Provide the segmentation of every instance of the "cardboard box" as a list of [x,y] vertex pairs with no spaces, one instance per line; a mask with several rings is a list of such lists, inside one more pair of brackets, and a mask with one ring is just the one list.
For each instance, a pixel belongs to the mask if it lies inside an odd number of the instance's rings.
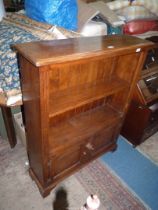
[[114,27],[116,27],[120,26],[124,24],[124,21],[123,21],[116,15],[114,11],[113,11],[108,7],[106,3],[102,2],[103,1],[92,2],[88,4],[82,1],[83,0],[78,0],[78,10],[79,8],[78,15],[78,32],[81,32],[84,28],[93,18],[97,16],[97,15],[101,17],[105,23],[107,23]]

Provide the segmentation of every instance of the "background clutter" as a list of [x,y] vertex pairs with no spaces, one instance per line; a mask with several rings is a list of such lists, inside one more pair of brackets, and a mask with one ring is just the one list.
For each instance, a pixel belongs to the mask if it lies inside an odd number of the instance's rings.
[[25,8],[27,16],[35,20],[46,23],[56,25],[60,27],[63,27],[70,30],[76,30],[77,28],[77,19],[78,11],[77,0],[53,0],[42,1],[44,0],[25,0]]
[[151,1],[145,0],[135,0],[131,1],[125,0],[118,0],[111,2],[107,3],[108,7],[112,10],[120,17],[124,19],[125,23],[123,26],[123,33],[126,34],[134,35],[143,34],[147,32],[150,32],[150,37],[152,34],[152,32],[155,36],[155,32],[158,32],[158,2],[154,0],[149,0]]

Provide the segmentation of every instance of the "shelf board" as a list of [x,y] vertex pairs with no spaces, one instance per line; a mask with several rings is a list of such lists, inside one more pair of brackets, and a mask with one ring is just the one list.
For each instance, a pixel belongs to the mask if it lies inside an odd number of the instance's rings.
[[141,79],[143,79],[147,77],[157,73],[158,71],[158,64],[156,65],[155,65],[148,69],[144,69],[142,70],[142,74]]
[[156,94],[150,94],[149,96],[145,96],[146,98],[147,103],[153,102],[153,101],[158,99],[158,93],[154,93]]
[[83,86],[70,88],[59,92],[50,94],[50,107],[49,105],[50,112],[49,116],[50,118],[68,111],[72,110],[76,108],[98,100],[111,95],[129,87],[128,83],[125,81],[115,77],[115,78],[107,82],[99,82],[98,84],[92,85]]
[[103,129],[108,129],[108,127],[112,127],[118,123],[121,117],[121,114],[108,105],[104,106],[102,106],[83,113],[62,122],[58,123],[54,126],[50,127],[49,132],[49,148],[51,148],[50,155],[52,155],[61,150],[63,150],[63,146],[64,144],[64,149],[69,146],[83,142],[83,140],[91,137]]

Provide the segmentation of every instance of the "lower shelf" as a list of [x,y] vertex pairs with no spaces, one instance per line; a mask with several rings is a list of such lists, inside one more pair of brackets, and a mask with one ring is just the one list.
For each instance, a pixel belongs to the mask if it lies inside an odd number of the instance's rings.
[[76,145],[84,142],[88,138],[95,135],[96,134],[100,131],[109,127],[116,126],[119,121],[121,117],[121,114],[116,111],[111,107],[107,105],[102,107],[98,107],[92,110],[79,114],[76,116],[62,122],[58,123],[54,126],[52,126],[49,130],[49,140],[50,156],[63,151],[63,153],[66,148],[68,148],[72,145]]

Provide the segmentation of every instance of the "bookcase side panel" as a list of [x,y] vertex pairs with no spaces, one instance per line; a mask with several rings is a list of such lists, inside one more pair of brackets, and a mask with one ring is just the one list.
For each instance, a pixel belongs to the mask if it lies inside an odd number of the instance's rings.
[[42,185],[44,185],[45,181],[43,163],[43,144],[42,139],[43,135],[42,134],[43,130],[42,127],[42,123],[41,123],[43,119],[41,119],[43,110],[42,112],[41,103],[42,97],[40,94],[41,90],[40,85],[40,78],[39,69],[26,60],[24,57],[20,56],[19,55],[20,67],[21,80],[22,90],[24,109],[25,123],[25,125],[27,141],[27,151],[29,159],[30,167],[30,168],[33,172],[35,177],[39,180]]

